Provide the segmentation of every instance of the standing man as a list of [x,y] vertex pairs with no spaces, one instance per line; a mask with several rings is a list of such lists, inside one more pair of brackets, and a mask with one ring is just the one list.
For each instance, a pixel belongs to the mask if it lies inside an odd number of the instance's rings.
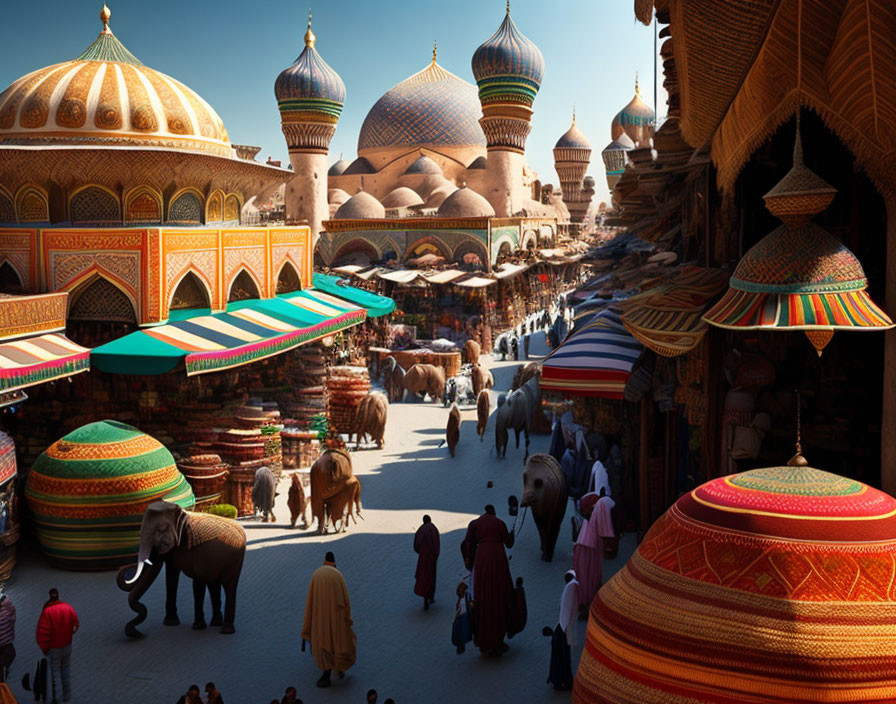
[[570,690],[574,681],[571,666],[571,648],[575,640],[574,632],[576,619],[578,615],[578,584],[575,571],[569,570],[564,577],[566,584],[561,596],[559,619],[557,625],[553,631],[547,626],[543,633],[552,635],[549,676],[547,682],[553,685],[555,690]]
[[49,590],[49,599],[45,604],[37,625],[36,640],[43,653],[48,657],[52,682],[53,699],[57,698],[61,688],[62,701],[67,702],[71,697],[70,674],[70,663],[72,638],[79,628],[79,619],[74,609],[67,603],[60,600],[58,591],[54,588]]
[[331,670],[335,669],[340,678],[344,677],[344,672],[354,664],[356,657],[356,637],[352,629],[350,600],[343,576],[335,567],[335,558],[332,552],[327,552],[324,564],[313,573],[307,594],[302,632],[302,639],[309,642],[316,663],[323,673],[317,682],[318,687],[331,687]]
[[14,646],[16,611],[12,602],[3,592],[0,586],[0,682],[5,682],[10,668],[15,658],[16,654]]
[[418,558],[415,576],[416,580],[414,589],[414,593],[424,598],[424,610],[428,610],[429,606],[433,601],[436,584],[436,575],[437,561],[440,551],[440,535],[438,530],[432,522],[429,515],[423,515],[423,525],[416,531],[414,539],[414,551],[418,554]]
[[505,549],[513,546],[515,535],[507,530],[506,524],[496,516],[494,506],[489,504],[485,508],[485,514],[470,522],[461,550],[466,566],[473,574],[473,600],[476,625],[474,643],[483,652],[493,656],[499,656],[508,649],[503,639],[507,631],[508,607],[514,588]]

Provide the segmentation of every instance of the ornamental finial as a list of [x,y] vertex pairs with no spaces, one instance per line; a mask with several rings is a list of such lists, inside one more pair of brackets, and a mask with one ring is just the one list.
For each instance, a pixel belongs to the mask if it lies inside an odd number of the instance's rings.
[[434,43],[432,57],[432,64],[435,64],[437,60],[437,40],[434,40]]
[[638,71],[636,71],[635,87],[635,91],[636,95],[640,95],[639,84],[639,78]]
[[508,14],[509,16],[510,10],[510,0],[507,0],[506,5],[506,14]]
[[109,27],[109,21],[111,16],[111,12],[105,3],[104,4],[100,13],[100,18],[103,24],[102,34],[112,34],[112,33]]
[[576,107],[575,102],[573,106],[572,117],[572,125],[575,126],[576,122]]
[[316,37],[311,29],[312,17],[311,9],[309,7],[307,30],[304,36],[304,39],[306,47],[313,48],[315,47]]

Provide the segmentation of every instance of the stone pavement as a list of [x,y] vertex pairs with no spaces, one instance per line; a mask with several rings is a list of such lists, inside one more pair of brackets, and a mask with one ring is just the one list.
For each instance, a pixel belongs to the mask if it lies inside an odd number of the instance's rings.
[[[239,589],[235,636],[222,636],[214,629],[191,631],[192,599],[190,580],[181,577],[179,599],[180,627],[163,627],[164,579],[160,576],[143,600],[150,614],[140,628],[147,637],[133,642],[124,636],[123,625],[134,616],[112,573],[72,573],[51,569],[32,545],[22,544],[20,561],[6,590],[17,609],[17,658],[10,678],[12,690],[21,703],[32,700],[20,687],[21,676],[39,657],[33,631],[48,588],[53,587],[79,611],[82,627],[75,637],[72,660],[73,702],[174,703],[190,684],[214,681],[228,704],[267,704],[292,684],[305,702],[364,702],[367,689],[377,688],[381,702],[392,696],[398,704],[425,702],[568,701],[569,693],[556,693],[545,683],[549,661],[549,639],[541,635],[542,626],[556,624],[564,573],[571,565],[572,550],[568,511],[552,564],[540,561],[538,533],[530,515],[510,552],[512,577],[523,576],[527,595],[528,623],[525,630],[507,642],[511,648],[500,660],[485,659],[471,643],[464,655],[457,655],[450,641],[457,582],[466,574],[459,549],[467,524],[490,502],[507,523],[507,496],[522,492],[523,448],[509,447],[506,460],[494,457],[493,413],[484,444],[475,435],[475,407],[464,411],[456,459],[440,447],[448,412],[439,404],[408,403],[391,405],[384,449],[354,452],[354,469],[362,482],[363,520],[344,534],[320,536],[313,530],[289,530],[285,480],[280,485],[276,514],[280,524],[245,523],[249,544]],[[313,686],[319,675],[309,651],[300,653],[300,633],[308,580],[330,549],[347,581],[358,642],[357,664],[328,691]],[[411,539],[425,512],[430,514],[442,537],[435,604],[426,613],[413,590],[416,559]],[[491,362],[496,379],[496,393],[509,388],[516,362]],[[634,547],[633,536],[624,536],[618,558],[604,565],[607,578],[621,566]],[[532,435],[531,452],[546,452],[550,436]],[[584,639],[585,623],[578,621],[574,668]]]

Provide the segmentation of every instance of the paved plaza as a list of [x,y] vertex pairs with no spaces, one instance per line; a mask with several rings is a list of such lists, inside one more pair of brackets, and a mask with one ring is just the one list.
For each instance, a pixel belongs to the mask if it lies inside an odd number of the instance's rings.
[[[540,561],[537,528],[529,515],[511,552],[511,573],[524,578],[528,604],[527,629],[508,641],[511,650],[498,660],[483,658],[471,643],[464,655],[457,655],[450,641],[456,584],[466,574],[459,549],[467,524],[492,502],[508,525],[507,496],[522,494],[523,448],[509,447],[506,459],[495,459],[492,415],[484,444],[475,435],[475,407],[464,410],[457,457],[449,458],[447,447],[440,447],[448,411],[437,404],[410,403],[391,405],[384,449],[354,452],[354,469],[362,483],[363,520],[344,534],[320,536],[314,530],[287,529],[286,482],[280,482],[276,525],[245,521],[249,544],[239,589],[235,636],[222,636],[214,629],[191,631],[192,599],[190,580],[181,577],[179,605],[181,627],[164,627],[164,579],[160,576],[143,600],[150,612],[141,628],[146,637],[135,642],[124,637],[124,624],[133,617],[125,594],[116,587],[114,573],[71,573],[51,569],[31,544],[25,544],[7,591],[17,608],[17,657],[11,677],[13,691],[21,703],[32,700],[21,688],[21,676],[40,657],[33,633],[48,588],[55,587],[78,611],[83,625],[73,641],[73,702],[81,703],[118,701],[174,703],[191,683],[215,682],[228,704],[267,704],[293,684],[304,702],[363,702],[370,687],[399,704],[413,702],[567,701],[569,693],[556,693],[545,683],[549,661],[549,639],[541,635],[542,626],[556,624],[564,572],[571,567],[572,548],[569,521],[566,517],[552,564]],[[309,651],[300,652],[300,633],[308,581],[330,549],[348,584],[358,645],[356,665],[329,690],[318,690],[314,684],[319,675]],[[412,548],[413,534],[427,512],[442,533],[436,601],[427,613],[413,590],[416,556]],[[516,362],[493,362],[497,394],[509,388]],[[619,557],[605,565],[606,578],[618,569],[633,547],[633,536],[624,536]],[[579,621],[572,663],[577,664],[587,624]],[[532,452],[546,452],[550,436],[532,435]]]

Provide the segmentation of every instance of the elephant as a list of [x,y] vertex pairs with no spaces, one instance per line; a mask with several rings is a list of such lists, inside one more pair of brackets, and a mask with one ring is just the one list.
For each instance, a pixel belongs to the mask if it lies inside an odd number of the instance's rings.
[[413,395],[420,394],[429,394],[433,401],[440,401],[445,392],[446,381],[444,369],[430,364],[414,364],[407,372],[404,378],[404,388]]
[[565,514],[568,497],[566,481],[563,471],[555,458],[547,454],[536,453],[529,457],[523,475],[524,486],[521,503],[523,507],[530,507],[541,539],[541,556],[544,561],[551,561],[561,525]]
[[389,402],[393,403],[403,400],[404,392],[404,379],[406,372],[392,355],[385,359],[383,370],[383,384],[386,391]]
[[473,339],[468,339],[464,344],[462,348],[462,361],[466,363],[478,364],[481,353],[481,345]]
[[472,367],[471,376],[474,395],[478,397],[478,395],[485,387],[485,376],[484,371],[479,363],[475,363]]
[[456,404],[453,404],[449,413],[446,430],[446,439],[451,457],[455,457],[455,449],[460,437],[460,427],[461,419],[460,412]]
[[304,490],[300,478],[298,474],[293,474],[288,493],[287,504],[290,511],[290,516],[291,520],[290,527],[294,528],[300,516],[302,519],[302,528],[308,528],[307,513],[307,503]]
[[511,384],[511,390],[515,390],[521,387],[533,377],[540,375],[539,365],[535,362],[532,362],[518,367]]
[[[147,507],[142,521],[136,571],[130,579],[125,578],[132,566],[121,567],[117,576],[117,586],[128,593],[128,604],[137,616],[125,625],[125,634],[132,639],[144,635],[135,627],[146,619],[148,609],[139,601],[166,565],[166,600],[164,625],[179,625],[176,598],[180,572],[193,579],[194,614],[193,629],[206,628],[203,606],[206,587],[210,594],[212,606],[211,626],[221,625],[221,634],[234,634],[237,587],[246,549],[246,533],[236,521],[211,514],[187,512],[177,504],[165,501],[155,501]],[[221,611],[221,587],[226,595],[223,617]]]
[[508,434],[510,429],[514,429],[516,440],[516,447],[519,448],[519,442],[520,432],[524,432],[525,440],[525,452],[524,461],[528,456],[530,420],[530,409],[529,398],[526,392],[521,389],[507,395],[506,400],[498,409],[495,426],[496,448],[499,456],[506,456],[506,449],[508,442]]
[[[361,484],[358,476],[352,476],[341,491],[326,501],[326,512],[333,527],[338,532],[346,532],[349,519],[353,520],[357,526],[357,518],[361,518]],[[341,522],[337,527],[337,520]],[[353,507],[356,512],[353,514]]]
[[483,442],[486,430],[488,418],[490,411],[490,399],[489,392],[484,389],[479,392],[477,399],[477,433],[480,437],[480,442]]
[[[350,455],[343,449],[327,449],[315,462],[312,466],[310,472],[311,505],[313,518],[318,520],[318,532],[323,535],[327,530],[327,514],[328,502],[339,496],[353,477],[352,462]],[[337,503],[346,499],[344,495]]]
[[277,522],[273,512],[276,494],[276,480],[270,468],[264,466],[258,468],[255,473],[252,494],[253,505],[256,513],[262,512],[262,522]]
[[358,408],[355,429],[355,438],[359,445],[360,440],[368,436],[377,443],[379,449],[384,448],[384,432],[386,424],[388,411],[388,400],[384,394],[377,392],[372,392],[363,398]]

